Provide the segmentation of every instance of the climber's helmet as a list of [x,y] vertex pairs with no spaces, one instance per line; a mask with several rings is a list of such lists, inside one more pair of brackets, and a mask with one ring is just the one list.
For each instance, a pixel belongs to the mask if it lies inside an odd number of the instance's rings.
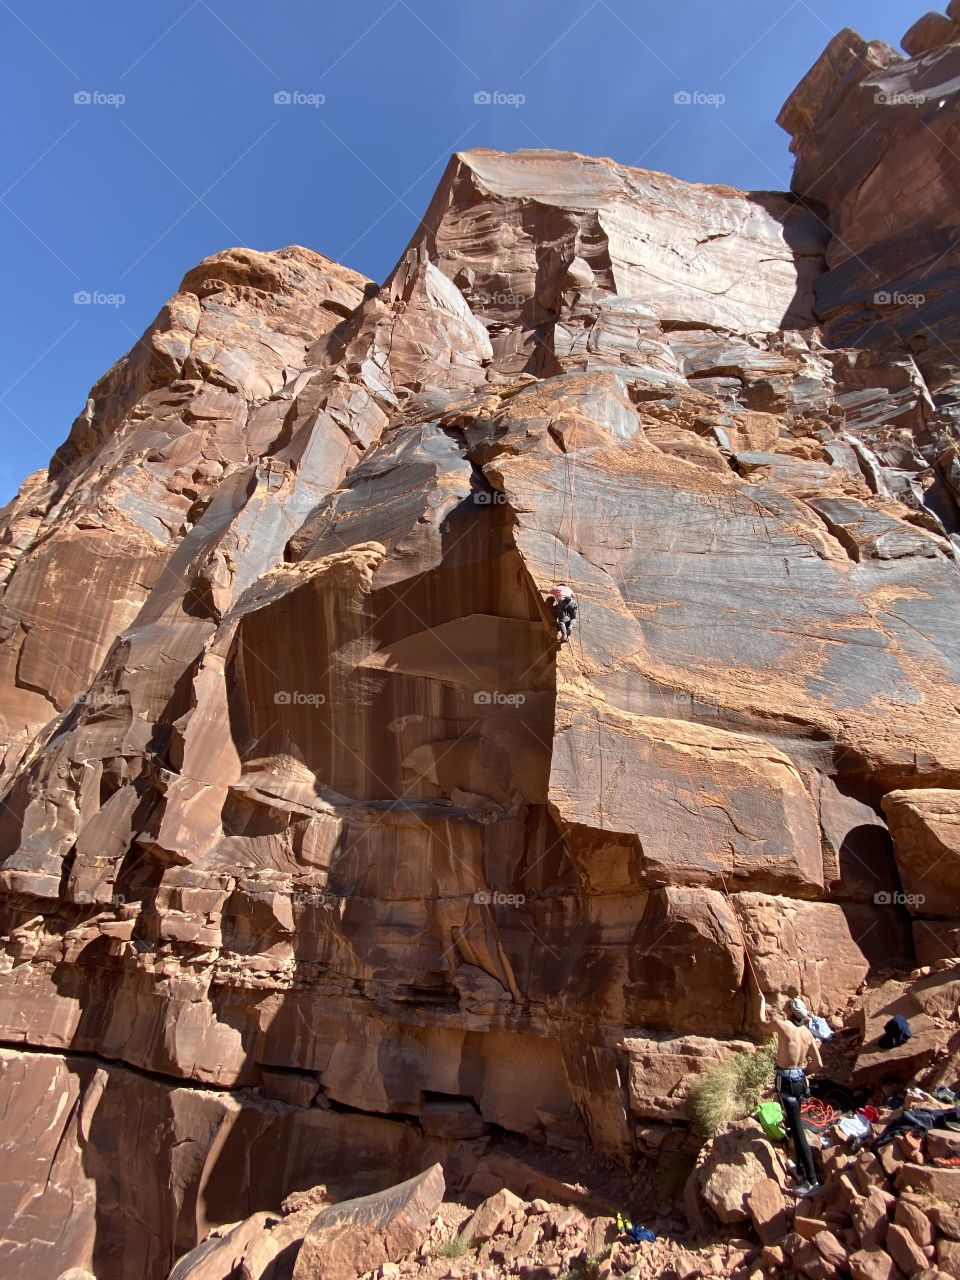
[[803,1000],[798,997],[794,997],[789,1000],[787,1007],[788,1014],[793,1022],[799,1026],[805,1025],[809,1017],[809,1011]]

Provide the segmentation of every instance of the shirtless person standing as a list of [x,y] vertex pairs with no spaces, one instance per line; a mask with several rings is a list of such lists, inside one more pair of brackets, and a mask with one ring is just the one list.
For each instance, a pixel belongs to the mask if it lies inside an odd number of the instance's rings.
[[805,1005],[797,998],[787,1000],[785,1007],[786,1018],[769,1014],[764,996],[759,994],[759,1021],[773,1028],[777,1038],[775,1085],[794,1147],[797,1174],[802,1180],[796,1189],[797,1196],[810,1195],[819,1185],[812,1155],[800,1115],[800,1102],[809,1092],[805,1070],[808,1062],[820,1069],[823,1065],[817,1041],[806,1025],[808,1015]]

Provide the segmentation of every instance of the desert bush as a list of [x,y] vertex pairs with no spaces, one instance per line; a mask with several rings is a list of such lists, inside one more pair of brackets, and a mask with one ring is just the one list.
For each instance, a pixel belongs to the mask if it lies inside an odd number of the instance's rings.
[[456,1258],[461,1257],[467,1253],[470,1247],[467,1239],[463,1234],[459,1234],[442,1243],[435,1251],[435,1256],[446,1258]]
[[697,1130],[703,1137],[711,1137],[725,1124],[752,1114],[772,1080],[775,1060],[775,1040],[771,1038],[768,1044],[754,1051],[739,1053],[702,1076],[691,1092],[691,1104]]
[[556,1280],[598,1280],[601,1263],[609,1257],[612,1251],[612,1244],[590,1255],[585,1261],[579,1262],[572,1267],[561,1272]]

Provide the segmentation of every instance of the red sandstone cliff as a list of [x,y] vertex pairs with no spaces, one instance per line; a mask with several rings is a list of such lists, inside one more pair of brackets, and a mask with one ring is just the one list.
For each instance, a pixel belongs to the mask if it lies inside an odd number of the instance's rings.
[[[20,1163],[0,1177],[6,1224],[0,1267],[12,1278],[92,1265],[100,1280],[160,1277],[207,1229],[323,1178],[344,1150],[355,1167],[412,1173],[439,1156],[454,1170],[491,1129],[632,1164],[637,1124],[686,1123],[690,1081],[747,1036],[744,939],[766,990],[801,990],[822,1014],[843,1015],[873,974],[957,953],[960,786],[957,393],[960,310],[953,297],[960,48],[952,24],[909,41],[911,60],[847,32],[836,39],[782,111],[798,157],[792,195],[699,186],[569,153],[476,151],[454,156],[417,236],[382,289],[307,249],[229,250],[195,267],[136,347],[100,380],[57,456],[1,514],[0,702],[5,788],[0,816],[0,1029],[6,1114]],[[582,621],[573,643],[558,652],[542,594],[558,576],[577,585]],[[476,1118],[466,1133],[444,1120],[454,1099]]]

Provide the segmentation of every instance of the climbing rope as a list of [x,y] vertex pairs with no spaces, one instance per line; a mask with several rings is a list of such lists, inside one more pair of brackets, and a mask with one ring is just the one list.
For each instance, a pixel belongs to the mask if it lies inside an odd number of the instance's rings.
[[[553,584],[557,583],[558,544],[562,542],[563,527],[568,505],[568,495],[570,510],[567,529],[565,581],[569,583],[572,545],[574,533],[574,506],[576,467],[576,454],[572,455],[565,443],[564,450],[565,478],[557,538],[555,538],[553,571]],[[598,811],[600,830],[604,830],[603,792],[604,787],[602,740],[602,729],[599,713],[595,708],[595,715],[597,726],[598,742],[599,794]],[[582,619],[578,618],[577,639],[580,649],[581,663],[583,659],[583,645],[581,633]]]
[[[687,782],[703,827],[712,858],[723,889],[723,895],[727,902],[739,933],[741,945],[744,949],[744,957],[754,978],[758,991],[762,991],[759,976],[756,972],[742,923],[734,901],[727,883],[716,846],[713,841],[703,803],[700,799],[700,793],[694,785],[694,779],[686,762],[685,756],[681,754],[681,763],[685,773]],[[630,593],[619,556],[617,559],[617,571],[620,575],[620,579],[623,585],[623,598],[635,621],[639,622],[636,617],[636,612],[630,598]],[[654,680],[654,686],[659,697],[664,719],[673,719],[668,713],[667,702],[659,685]]]
[[598,708],[595,709],[598,737],[598,758],[599,780],[598,813],[601,831],[604,831],[604,810],[603,806],[604,786],[602,732],[602,727]]
[[810,1128],[816,1132],[821,1132],[832,1126],[837,1121],[838,1112],[829,1102],[816,1098],[808,1098],[800,1105],[800,1112],[803,1122]]
[[[553,578],[551,586],[556,585],[559,547],[562,543],[563,528],[566,510],[570,477],[569,456],[565,450],[564,454],[565,468],[565,482],[562,492],[561,510],[557,528],[557,533],[555,538],[553,568]],[[569,546],[567,547],[568,564],[569,566]]]
[[566,453],[571,501],[567,542],[566,543],[566,577],[569,578],[570,566],[570,560],[574,530],[574,522],[575,504],[574,500],[576,475],[576,456],[574,453],[571,466],[570,464],[570,454]]
[[[685,759],[681,755],[681,763],[702,824],[713,864],[716,868],[724,895],[738,930],[746,963],[757,985],[758,990],[762,990],[736,903],[730,891],[706,817],[703,803]],[[568,578],[576,498],[575,479],[576,457],[571,469],[569,453],[565,451],[566,477],[559,528],[562,532],[564,515],[566,511],[568,492],[570,511],[567,542],[567,572]],[[598,806],[601,830],[603,829],[603,763],[602,730],[599,710],[595,709],[598,733],[599,801]],[[623,589],[621,594],[634,620],[638,622],[619,555],[616,559],[616,566]],[[607,549],[611,550],[609,535],[611,526],[598,503],[598,521],[604,528],[607,535]],[[659,697],[665,719],[671,719],[662,689],[657,681],[652,681]],[[773,541],[760,505],[756,503],[760,523],[768,540]],[[580,616],[579,623],[581,662],[583,657],[582,631],[584,619]],[[555,546],[554,574],[556,572],[557,554]]]

